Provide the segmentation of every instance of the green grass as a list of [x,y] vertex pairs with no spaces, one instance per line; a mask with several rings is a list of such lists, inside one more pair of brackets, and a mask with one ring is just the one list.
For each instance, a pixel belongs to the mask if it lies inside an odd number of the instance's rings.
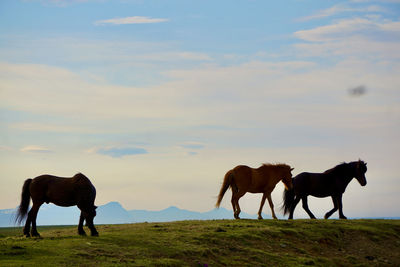
[[387,265],[400,266],[400,220],[297,220],[289,221],[261,220],[217,220],[215,221],[186,221],[167,223],[149,223],[118,225],[97,225],[100,237],[85,237],[77,236],[77,226],[55,226],[38,228],[43,238],[23,238],[21,228],[0,228],[0,266],[143,266],[303,266],[345,266],[350,265],[354,266]]

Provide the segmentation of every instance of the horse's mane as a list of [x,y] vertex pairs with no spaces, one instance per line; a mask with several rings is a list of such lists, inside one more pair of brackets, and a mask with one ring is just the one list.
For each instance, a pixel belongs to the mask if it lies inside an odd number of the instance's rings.
[[334,172],[341,171],[341,172],[345,170],[346,168],[347,170],[348,164],[349,163],[344,162],[342,163],[341,163],[334,167],[325,171],[324,173],[327,174]]
[[270,164],[272,163],[263,163],[261,167],[274,168],[278,168],[289,169],[290,171],[291,167],[289,165],[282,163]]

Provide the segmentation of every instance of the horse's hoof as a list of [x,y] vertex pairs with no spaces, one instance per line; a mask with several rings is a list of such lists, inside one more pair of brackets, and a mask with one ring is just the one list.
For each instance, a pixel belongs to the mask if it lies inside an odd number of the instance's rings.
[[264,218],[262,216],[258,216],[258,220],[262,220]]
[[36,233],[32,234],[34,233],[30,234],[33,236],[31,237],[41,238],[40,234],[38,233]]
[[93,236],[99,236],[99,231],[98,233],[95,229],[94,231],[90,231],[90,235]]
[[348,218],[344,216],[339,218],[342,219],[346,220]]
[[86,236],[86,232],[84,231],[80,232],[77,233],[82,236]]

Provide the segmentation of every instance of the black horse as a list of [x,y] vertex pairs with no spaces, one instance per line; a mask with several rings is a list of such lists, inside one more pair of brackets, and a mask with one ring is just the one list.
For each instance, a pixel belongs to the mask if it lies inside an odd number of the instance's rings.
[[[20,224],[28,214],[25,226],[23,232],[27,237],[31,236],[40,236],[36,228],[36,220],[39,208],[42,204],[51,202],[59,206],[67,207],[77,205],[81,212],[78,228],[78,233],[81,235],[87,235],[83,229],[83,223],[86,219],[86,224],[91,231],[91,236],[98,236],[98,233],[93,223],[93,220],[96,215],[96,207],[94,203],[96,195],[96,189],[90,181],[85,175],[79,173],[71,178],[64,178],[48,175],[42,175],[32,179],[27,179],[24,183],[21,196],[21,202],[17,212],[16,221]],[[33,206],[28,213],[30,198],[32,198]],[[30,234],[30,224],[32,224],[32,230]]]
[[325,214],[324,218],[326,219],[339,209],[339,219],[346,219],[342,210],[342,195],[350,181],[355,177],[362,187],[367,184],[365,176],[367,169],[366,163],[360,160],[348,163],[343,163],[322,173],[313,173],[303,172],[293,178],[293,188],[290,190],[285,190],[283,195],[284,201],[283,205],[284,215],[289,214],[289,219],[293,219],[293,214],[296,206],[302,199],[303,209],[307,212],[311,219],[315,219],[315,217],[308,207],[307,200],[308,195],[310,195],[321,198],[331,196],[334,206],[334,208]]

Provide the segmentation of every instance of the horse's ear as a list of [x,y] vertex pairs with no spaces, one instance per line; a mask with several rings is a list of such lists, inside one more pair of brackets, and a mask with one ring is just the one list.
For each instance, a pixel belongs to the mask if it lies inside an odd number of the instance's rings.
[[96,209],[99,207],[95,206],[93,207]]
[[294,169],[295,168],[290,168],[290,171],[293,171]]

